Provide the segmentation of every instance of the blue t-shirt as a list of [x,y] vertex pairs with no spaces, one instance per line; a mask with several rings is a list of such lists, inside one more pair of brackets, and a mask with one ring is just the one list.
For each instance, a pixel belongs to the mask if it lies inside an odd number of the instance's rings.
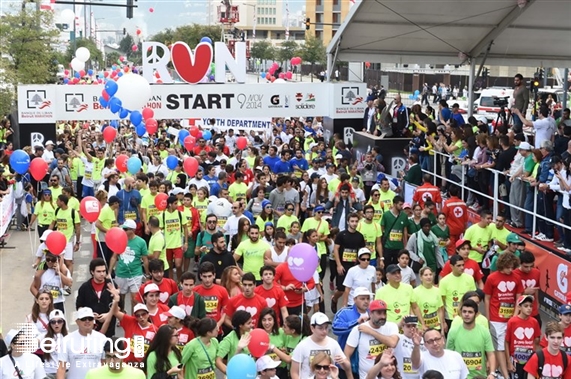
[[290,160],[290,161],[291,170],[293,171],[294,170],[294,166],[297,165],[300,169],[304,170],[308,170],[309,167],[308,164],[307,160],[304,158],[299,159],[295,158],[294,158]]
[[463,118],[461,114],[457,113],[452,115],[453,119],[455,119],[459,127],[465,124],[464,118]]
[[225,182],[222,187],[218,182],[215,182],[215,183],[211,185],[210,191],[210,195],[218,197],[219,195],[219,193],[222,188],[227,189],[228,187],[228,186]]
[[287,174],[292,172],[293,171],[291,167],[289,162],[285,162],[281,160],[276,163],[275,163],[273,167],[273,171],[277,174],[283,174],[283,173]]
[[440,121],[448,121],[450,118],[452,114],[450,109],[448,108],[444,108],[441,110],[442,118],[444,119]]
[[272,170],[274,168],[275,164],[281,160],[279,156],[270,157],[269,155],[263,158],[264,165],[268,165]]
[[120,225],[124,223],[125,219],[132,219],[136,221],[140,221],[140,216],[138,212],[138,206],[140,206],[142,198],[138,190],[132,189],[134,190],[128,191],[122,190],[118,191],[116,196],[119,198],[120,202],[118,217],[118,224]]

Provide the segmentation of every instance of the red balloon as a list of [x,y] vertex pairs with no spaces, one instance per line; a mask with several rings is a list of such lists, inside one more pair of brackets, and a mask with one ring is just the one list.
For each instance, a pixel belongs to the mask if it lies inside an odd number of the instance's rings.
[[109,72],[107,71],[106,71],[103,73],[105,78],[107,78],[109,76]]
[[102,90],[102,97],[107,101],[108,101],[110,97],[106,91],[107,90]]
[[85,70],[82,70],[79,72],[80,76],[81,77],[87,76],[86,75],[86,74]]
[[48,249],[52,254],[60,256],[64,250],[67,244],[67,239],[63,233],[59,231],[54,231],[48,235],[45,242]]
[[248,141],[246,137],[238,137],[236,141],[236,147],[237,145],[238,149],[243,150],[247,147],[248,143]]
[[285,73],[280,73],[278,77],[281,79],[284,79],[285,77]]
[[91,196],[89,196],[82,199],[80,205],[80,213],[82,217],[91,223],[96,221],[98,219],[101,209],[99,200]]
[[150,108],[144,108],[142,111],[142,113],[143,119],[147,120],[148,119],[152,119],[154,116],[154,111]]
[[125,69],[123,69],[125,73],[128,73],[130,69],[127,65],[126,67],[123,68]]
[[186,174],[191,177],[194,177],[198,169],[199,164],[195,157],[189,157],[184,160],[183,165]]
[[149,119],[145,120],[145,123],[146,129],[149,135],[151,135],[157,132],[158,128],[158,122],[154,119],[150,118],[152,119]]
[[38,181],[42,180],[46,175],[48,171],[48,166],[46,162],[42,159],[33,159],[31,162],[29,167],[29,171],[34,179]]
[[191,135],[192,136],[197,137],[198,133],[199,133],[199,129],[196,125],[192,125],[191,127],[190,125],[189,131]]
[[139,35],[143,32],[139,29],[137,29],[136,32],[137,35]]
[[192,136],[187,136],[184,140],[183,142],[185,147],[187,151],[191,151],[194,147],[196,143],[196,138]]
[[149,8],[149,12],[152,13],[154,12],[154,8]]
[[106,234],[106,243],[110,250],[119,255],[124,253],[128,242],[128,238],[126,232],[122,229],[118,227],[110,228]]
[[138,46],[137,45],[133,45],[132,47],[132,51],[134,52],[138,51]]
[[248,345],[248,349],[254,358],[258,358],[263,356],[267,351],[269,347],[270,343],[269,335],[264,329],[256,328],[250,332],[250,341]]
[[120,154],[116,159],[115,164],[118,170],[123,173],[127,171],[127,162],[129,158],[127,155],[123,154]]
[[155,82],[158,84],[162,84],[164,82],[160,79],[159,79]]
[[168,195],[165,193],[158,193],[155,198],[154,201],[154,203],[157,209],[161,211],[164,211],[167,207],[167,203]]
[[197,134],[196,139],[200,139],[204,136],[203,135],[202,131],[199,130]]
[[103,131],[102,135],[106,143],[112,143],[116,137],[117,135],[117,130],[114,128],[110,126],[107,126]]

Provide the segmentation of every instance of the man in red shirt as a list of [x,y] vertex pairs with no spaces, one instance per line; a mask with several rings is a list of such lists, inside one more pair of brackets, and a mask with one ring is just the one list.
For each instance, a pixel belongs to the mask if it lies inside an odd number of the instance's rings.
[[193,148],[193,151],[195,155],[199,155],[202,151],[205,151],[207,153],[211,151],[213,151],[212,150],[211,146],[207,145],[206,144],[206,140],[202,137],[198,139],[197,144],[198,145]]
[[243,310],[249,312],[252,316],[252,324],[257,325],[259,315],[264,308],[269,307],[265,299],[254,292],[256,279],[252,273],[248,272],[243,275],[241,280],[243,293],[230,298],[224,310],[224,314],[229,316],[224,319],[225,325],[231,328],[233,327],[231,321],[232,315],[238,310]]
[[178,292],[179,289],[175,281],[169,278],[164,278],[164,262],[159,259],[153,259],[149,261],[149,271],[151,274],[151,279],[143,284],[139,290],[137,302],[141,303],[143,302],[142,295],[145,291],[146,286],[154,283],[159,289],[159,302],[165,305],[169,305],[168,304],[169,297]]
[[275,274],[275,267],[265,265],[260,269],[260,273],[262,280],[262,284],[256,287],[254,292],[265,299],[269,307],[275,311],[278,325],[282,325],[282,321],[289,315],[287,309],[288,299],[280,286],[274,284]]
[[450,196],[448,200],[446,200],[442,208],[442,213],[446,214],[446,220],[450,230],[450,243],[447,249],[449,255],[453,255],[455,243],[466,230],[468,219],[468,208],[465,202],[459,198],[459,189],[456,185],[451,185],[448,191]]
[[215,283],[216,268],[213,263],[207,261],[200,264],[199,271],[201,280],[201,284],[194,287],[194,291],[202,296],[204,300],[206,312],[206,317],[214,319],[217,323],[220,330],[222,333],[222,326],[224,322],[225,316],[222,311],[227,304],[229,297],[227,290],[222,286]]
[[519,277],[524,290],[524,295],[531,295],[533,298],[533,308],[531,316],[537,320],[540,327],[542,326],[542,323],[538,308],[538,294],[540,279],[540,273],[539,269],[534,267],[535,261],[534,255],[531,252],[525,251],[520,252],[520,267],[514,271]]
[[431,184],[432,178],[430,174],[423,174],[423,184],[417,188],[413,196],[413,202],[419,204],[423,209],[425,206],[425,202],[429,200],[433,202],[437,205],[437,209],[440,209],[442,205],[442,199],[439,187],[435,186]]
[[[464,260],[464,273],[465,273],[473,277],[479,289],[483,289],[484,287],[483,279],[484,275],[480,267],[477,262],[469,258],[469,253],[471,249],[471,242],[467,240],[462,239],[455,242],[456,251]],[[452,270],[449,259],[445,264],[443,268],[440,273],[441,279],[453,271]]]
[[571,367],[569,367],[569,355],[564,361],[564,357],[565,352],[561,351],[560,346],[563,339],[563,329],[560,324],[553,322],[549,322],[546,327],[545,332],[546,338],[548,342],[547,346],[540,351],[543,357],[541,365],[538,353],[534,353],[523,369],[529,374],[527,377],[560,379],[571,379]]
[[[569,355],[571,355],[571,305],[567,304],[563,304],[558,308],[560,321],[559,324],[561,326],[564,335],[561,344],[561,348]],[[540,342],[541,347],[548,347],[548,338],[543,338]]]
[[315,283],[312,277],[305,286],[293,276],[286,261],[280,264],[276,268],[276,272],[274,282],[280,285],[287,297],[288,303],[287,308],[288,314],[301,315],[302,304],[304,300],[304,293],[314,288]]

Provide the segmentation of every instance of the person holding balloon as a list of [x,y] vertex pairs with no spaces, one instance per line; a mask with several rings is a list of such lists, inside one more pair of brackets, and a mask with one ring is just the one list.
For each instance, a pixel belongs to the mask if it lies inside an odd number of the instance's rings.
[[72,283],[72,276],[59,255],[64,251],[66,242],[65,237],[60,231],[58,235],[47,239],[46,244],[49,250],[46,253],[44,269],[36,271],[29,291],[37,298],[39,292],[44,291],[49,291],[52,295],[54,308],[64,311],[64,305],[65,299],[63,295],[63,286],[71,287]]
[[269,336],[270,345],[265,354],[274,361],[280,362],[280,364],[275,366],[277,367],[276,373],[279,378],[287,378],[287,370],[285,362],[282,366],[276,351],[277,350],[285,350],[285,335],[283,329],[279,327],[278,320],[275,311],[269,307],[262,310],[258,323],[258,328],[264,330]]

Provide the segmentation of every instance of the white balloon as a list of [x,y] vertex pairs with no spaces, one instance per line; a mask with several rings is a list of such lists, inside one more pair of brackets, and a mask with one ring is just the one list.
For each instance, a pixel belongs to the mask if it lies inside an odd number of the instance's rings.
[[281,78],[277,78],[279,79],[275,79],[273,83],[276,84],[276,83],[278,84],[283,83],[287,83],[287,81]]
[[148,81],[141,75],[131,73],[127,73],[117,80],[118,90],[114,96],[122,101],[122,107],[131,111],[142,109],[148,102],[151,96],[151,87]]
[[83,62],[87,62],[89,60],[90,56],[90,51],[85,47],[81,47],[77,49],[75,54],[76,58]]
[[61,13],[61,21],[66,24],[73,26],[73,24],[75,20],[75,13],[70,9],[64,9]]
[[75,71],[79,71],[84,70],[85,66],[85,63],[77,58],[73,58],[73,59],[71,62],[71,68]]

